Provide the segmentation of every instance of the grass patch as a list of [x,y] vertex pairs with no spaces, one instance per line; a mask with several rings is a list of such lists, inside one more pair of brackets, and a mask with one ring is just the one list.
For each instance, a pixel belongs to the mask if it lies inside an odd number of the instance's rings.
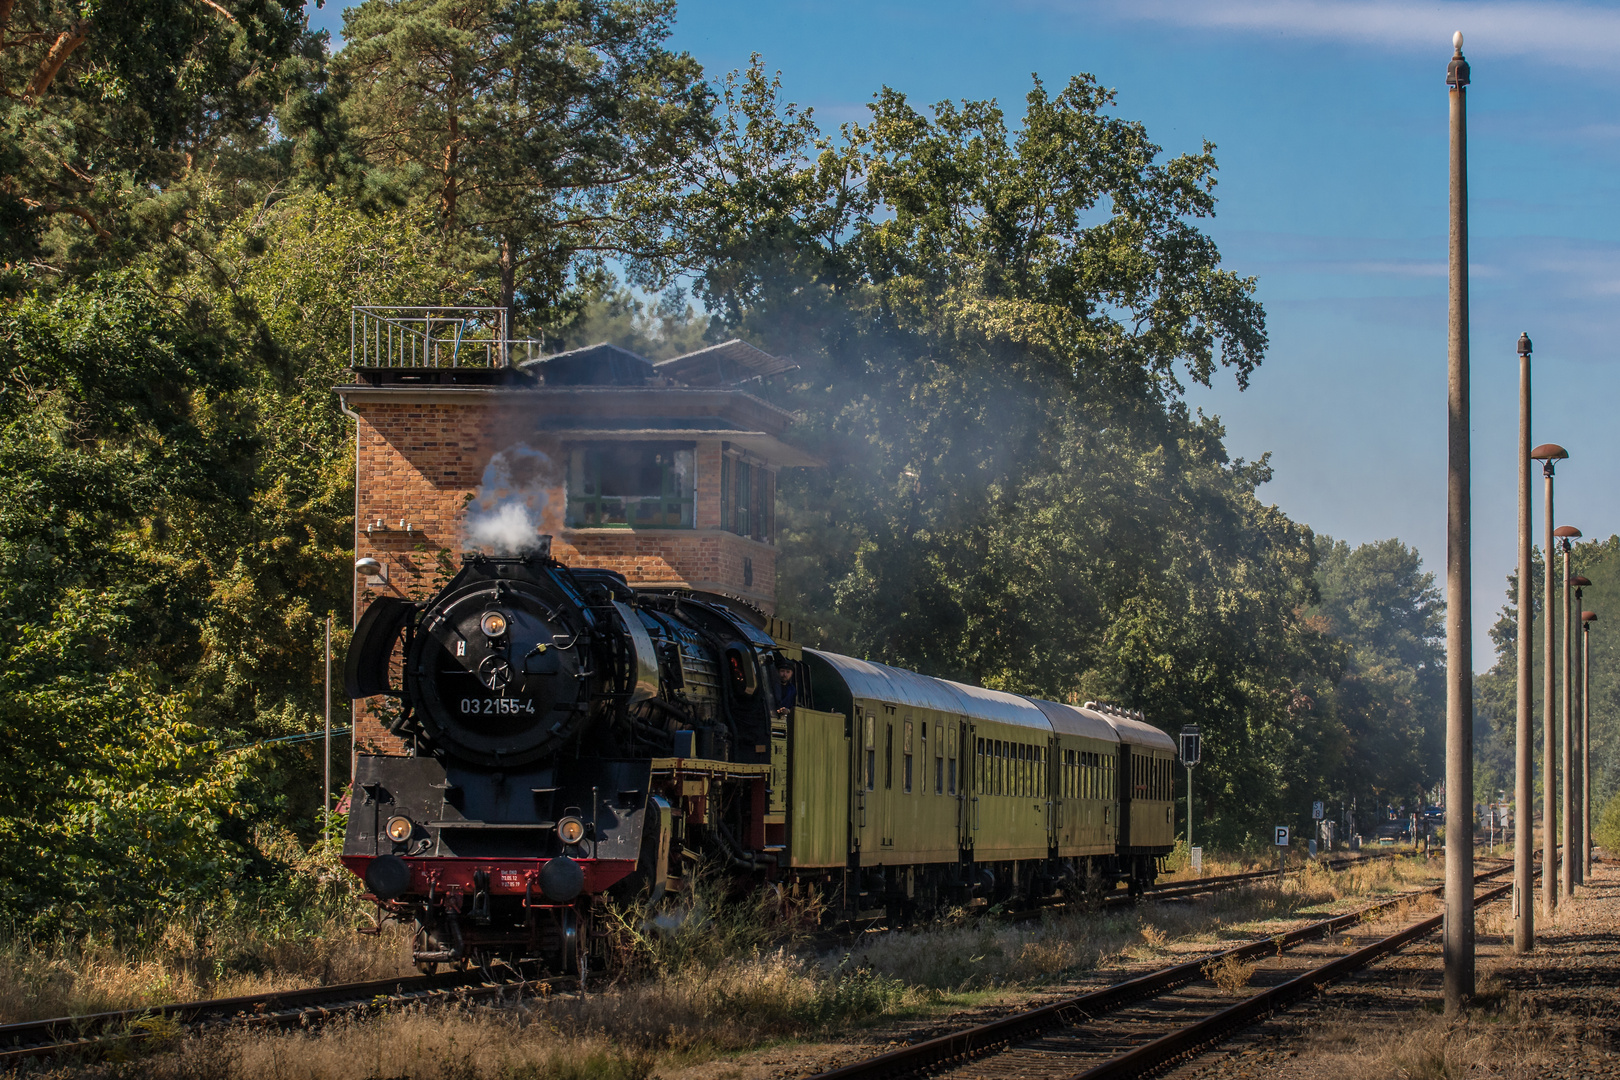
[[370,907],[358,901],[359,883],[347,870],[318,856],[288,849],[294,861],[284,894],[261,901],[235,898],[191,917],[152,921],[117,933],[103,932],[43,939],[17,931],[0,930],[0,1023],[74,1015],[412,974],[407,930],[392,924],[373,937],[356,934],[356,927],[369,920]]
[[[736,1054],[1004,998],[1011,993],[1224,946],[1232,939],[1271,935],[1299,920],[1304,910],[1373,899],[1427,877],[1429,867],[1415,860],[1386,860],[1335,872],[1314,868],[1289,878],[1223,892],[1193,903],[1145,903],[1132,910],[1089,911],[1078,905],[1023,922],[956,912],[932,927],[866,937],[850,951],[816,954],[807,941],[822,912],[817,898],[767,890],[737,895],[720,874],[699,874],[688,894],[652,913],[634,903],[612,909],[605,925],[620,969],[611,986],[492,1008],[387,1010],[306,1032],[270,1034],[236,1030],[195,1037],[135,1060],[59,1069],[58,1076],[252,1079],[295,1076],[309,1080],[420,1077],[644,1080],[656,1072]],[[312,952],[299,959],[288,951],[281,970],[296,984],[321,963]],[[340,934],[332,947],[355,951],[355,938]],[[165,971],[184,970],[185,965],[151,956]],[[139,966],[110,954],[119,970]],[[1235,983],[1239,971],[1215,973]]]

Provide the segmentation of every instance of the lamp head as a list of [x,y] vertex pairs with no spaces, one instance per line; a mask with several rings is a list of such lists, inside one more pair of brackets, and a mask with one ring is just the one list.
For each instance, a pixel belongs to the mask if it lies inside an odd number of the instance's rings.
[[379,575],[382,569],[382,565],[376,558],[364,557],[355,562],[355,569],[357,573],[373,576]]
[[1563,539],[1579,538],[1582,534],[1577,527],[1566,525],[1557,527],[1554,531],[1554,536]]
[[1517,342],[1517,351],[1520,356],[1529,356],[1532,352],[1532,344],[1527,332],[1523,332]]
[[1591,611],[1586,611],[1582,613],[1582,618],[1583,622],[1589,623],[1597,621],[1598,617],[1598,613]]
[[1449,87],[1460,91],[1468,85],[1470,80],[1470,70],[1467,61],[1463,58],[1461,50],[1462,35],[1460,31],[1454,35],[1454,54],[1448,65],[1446,82]]
[[1531,452],[1531,459],[1543,461],[1568,459],[1569,454],[1564,448],[1556,444],[1547,443],[1537,446]]
[[1591,581],[1583,576],[1578,575],[1571,578],[1570,585],[1578,589],[1590,586]]

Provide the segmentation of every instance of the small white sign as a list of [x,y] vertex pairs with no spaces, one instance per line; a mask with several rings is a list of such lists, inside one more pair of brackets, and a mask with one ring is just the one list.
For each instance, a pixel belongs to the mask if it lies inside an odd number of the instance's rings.
[[1283,847],[1287,847],[1290,842],[1290,829],[1286,826],[1276,826],[1274,830],[1275,836],[1274,842],[1276,846]]
[[1325,819],[1325,805],[1323,801],[1314,801],[1312,818],[1319,821]]
[[1192,871],[1197,874],[1202,874],[1202,848],[1198,846],[1190,848],[1190,862]]

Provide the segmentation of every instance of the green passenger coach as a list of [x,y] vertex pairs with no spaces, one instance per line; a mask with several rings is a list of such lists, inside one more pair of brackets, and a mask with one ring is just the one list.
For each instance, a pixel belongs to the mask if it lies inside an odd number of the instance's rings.
[[1073,706],[967,685],[818,650],[798,649],[804,694],[785,721],[787,808],[783,866],[797,882],[817,881],[850,914],[884,909],[893,917],[912,916],[977,900],[1032,902],[1087,881],[1139,889],[1151,883],[1174,844],[1172,739],[1136,714],[1093,703]]

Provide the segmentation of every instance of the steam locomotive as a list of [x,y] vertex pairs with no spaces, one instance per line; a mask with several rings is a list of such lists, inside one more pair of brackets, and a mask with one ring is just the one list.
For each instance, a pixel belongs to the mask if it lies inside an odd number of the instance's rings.
[[497,955],[541,960],[556,972],[584,974],[599,949],[592,918],[608,894],[653,901],[680,890],[699,864],[717,862],[742,878],[819,892],[832,917],[924,918],[944,905],[1042,899],[1080,880],[1150,885],[1173,846],[1172,740],[1139,715],[1091,703],[1076,707],[961,684],[795,645],[786,626],[735,600],[686,589],[632,588],[612,570],[570,568],[551,559],[546,546],[523,557],[466,556],[459,574],[426,604],[381,596],[360,619],[344,675],[350,698],[387,696],[390,728],[408,745],[407,755],[360,754],[342,858],[386,916],[415,924],[415,963],[425,971]]

